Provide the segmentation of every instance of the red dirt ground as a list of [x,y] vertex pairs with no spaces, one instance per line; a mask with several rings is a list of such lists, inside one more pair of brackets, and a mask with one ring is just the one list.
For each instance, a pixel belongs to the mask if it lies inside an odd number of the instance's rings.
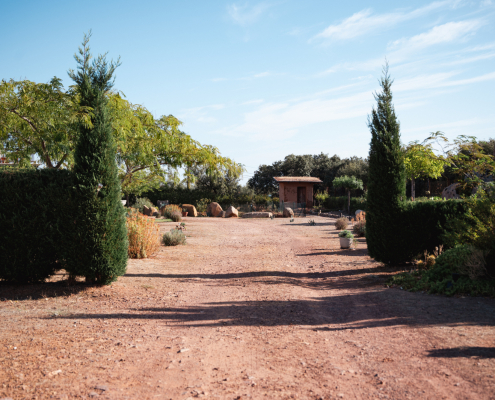
[[[104,399],[192,399],[197,398],[250,399],[356,399],[379,398],[402,399],[494,399],[495,369],[495,300],[480,298],[449,298],[386,288],[384,281],[393,271],[369,259],[363,238],[357,243],[357,250],[340,250],[332,219],[316,217],[317,226],[309,226],[306,219],[244,220],[212,218],[186,218],[188,241],[186,246],[162,248],[154,258],[130,261],[127,274],[108,287],[68,286],[62,274],[46,284],[15,287],[0,283],[0,398],[25,399],[99,398]],[[164,223],[161,230],[166,231],[176,224]]]

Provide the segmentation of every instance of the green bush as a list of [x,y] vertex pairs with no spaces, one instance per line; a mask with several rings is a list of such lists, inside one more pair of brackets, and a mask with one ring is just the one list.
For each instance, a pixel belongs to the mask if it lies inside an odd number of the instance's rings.
[[76,261],[68,265],[68,271],[71,276],[84,276],[88,282],[95,282],[99,284],[109,284],[125,273],[128,259],[128,243],[125,211],[121,201],[121,188],[116,160],[116,147],[113,137],[112,122],[106,94],[110,91],[113,85],[112,75],[117,65],[106,61],[104,56],[97,57],[93,63],[90,62],[91,56],[88,45],[89,37],[86,36],[81,50],[82,58],[77,58],[78,66],[77,71],[70,71],[69,75],[73,79],[81,107],[91,109],[90,121],[80,121],[77,126],[78,137],[74,153],[74,171],[78,195],[78,218],[77,223],[82,228],[78,240],[80,248],[85,250]]
[[181,213],[177,211],[173,211],[173,212],[168,213],[168,218],[169,218],[174,222],[181,222],[182,220],[182,215]]
[[182,230],[173,228],[170,232],[164,234],[162,238],[162,243],[166,246],[186,245],[186,237]]
[[140,213],[143,213],[144,209],[144,206],[150,207],[148,208],[154,207],[153,203],[147,198],[143,197],[140,198],[136,198],[136,200],[132,207],[133,208],[137,209]]
[[[401,202],[398,209],[394,213],[394,219],[389,220],[389,227],[375,228],[374,246],[373,257],[378,261],[395,264],[409,262],[425,252],[433,253],[436,247],[444,244],[444,234],[448,221],[463,215],[466,211],[466,203],[462,200],[449,200],[445,201],[409,202]],[[368,243],[370,234],[369,227],[369,210],[366,215],[366,236]],[[375,213],[375,218],[381,217],[389,219],[381,214]]]
[[[330,210],[343,210],[347,208],[347,203],[348,199],[347,196],[335,196],[331,197],[327,197],[323,202],[323,208]],[[361,210],[366,211],[367,207],[367,200],[363,197],[351,197],[351,214],[357,210]]]
[[18,283],[41,282],[74,261],[84,249],[80,249],[80,245],[76,238],[80,235],[77,212],[78,204],[75,188],[74,174],[65,170],[59,171],[46,169],[36,170],[4,169],[0,173],[0,279]]
[[338,236],[344,238],[350,238],[348,239],[354,238],[354,236],[350,231],[344,230],[340,232],[339,232]]
[[495,281],[490,279],[474,280],[467,275],[458,273],[466,271],[464,267],[469,261],[473,253],[474,247],[470,245],[460,245],[446,251],[437,258],[435,264],[430,270],[422,271],[404,272],[396,275],[390,279],[388,283],[399,286],[407,290],[414,291],[426,291],[430,293],[439,293],[448,295],[461,294],[469,294],[475,296],[495,296]]

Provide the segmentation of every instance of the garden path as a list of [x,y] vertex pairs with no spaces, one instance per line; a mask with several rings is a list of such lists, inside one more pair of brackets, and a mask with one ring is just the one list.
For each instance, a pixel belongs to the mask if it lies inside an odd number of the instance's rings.
[[[492,399],[495,380],[495,300],[478,298],[449,298],[387,288],[384,283],[393,271],[368,258],[364,239],[360,239],[355,250],[340,250],[333,219],[315,217],[317,226],[308,226],[308,218],[264,220],[247,219],[186,218],[188,241],[187,246],[163,247],[154,258],[130,261],[127,274],[109,287],[67,286],[61,275],[46,284],[17,287],[0,284],[0,398],[27,399],[38,398],[167,399],[210,398],[228,399],[267,398],[328,399],[333,398]],[[170,229],[174,223],[163,223],[162,231]]]

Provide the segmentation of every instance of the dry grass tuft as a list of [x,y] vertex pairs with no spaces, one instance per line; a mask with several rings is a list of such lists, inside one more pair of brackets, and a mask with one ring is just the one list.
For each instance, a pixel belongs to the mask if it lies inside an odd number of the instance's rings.
[[126,223],[129,243],[128,254],[129,258],[147,258],[157,251],[160,246],[160,242],[159,227],[155,221],[155,218],[148,217],[141,214],[139,212],[131,211],[127,217]]

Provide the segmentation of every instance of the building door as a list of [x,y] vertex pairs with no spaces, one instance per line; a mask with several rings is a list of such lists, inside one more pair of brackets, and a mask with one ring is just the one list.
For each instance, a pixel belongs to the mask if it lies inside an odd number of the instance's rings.
[[297,203],[306,203],[306,187],[297,187]]

